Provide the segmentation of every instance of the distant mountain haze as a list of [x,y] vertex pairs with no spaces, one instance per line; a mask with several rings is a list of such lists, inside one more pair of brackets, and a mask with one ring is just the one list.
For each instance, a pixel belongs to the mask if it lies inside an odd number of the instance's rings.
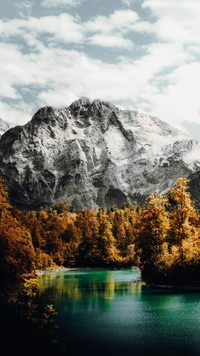
[[[39,110],[28,123],[23,126],[12,127],[3,134],[0,140],[0,168],[3,172],[8,186],[10,199],[13,204],[28,209],[33,209],[56,202],[65,202],[76,211],[81,209],[110,208],[114,203],[120,208],[124,202],[131,202],[143,203],[146,197],[154,191],[165,192],[175,183],[178,177],[188,177],[192,183],[191,187],[192,197],[198,201],[200,196],[200,186],[199,182],[200,170],[200,141],[192,139],[181,132],[155,117],[128,110],[121,110],[109,102],[82,97],[68,107],[61,109],[56,109],[52,107],[44,107]],[[0,123],[0,129],[5,126]]]

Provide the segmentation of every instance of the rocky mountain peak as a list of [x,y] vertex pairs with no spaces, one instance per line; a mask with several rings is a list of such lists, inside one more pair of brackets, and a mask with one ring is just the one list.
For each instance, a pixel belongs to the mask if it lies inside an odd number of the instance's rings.
[[80,98],[73,102],[69,107],[71,110],[76,111],[81,109],[82,108],[87,108],[91,105],[92,101],[92,99],[91,101],[88,97],[84,97],[84,96]]
[[26,125],[13,128],[3,135],[0,141],[0,166],[6,178],[8,184],[10,197],[14,204],[34,208],[54,202],[66,201],[70,207],[76,210],[87,208],[92,209],[100,207],[108,208],[114,204],[120,207],[125,201],[142,203],[146,196],[157,190],[161,192],[167,191],[179,176],[188,176],[200,171],[200,142],[187,137],[181,132],[155,117],[128,110],[121,110],[111,103],[97,99],[93,100],[83,97],[73,102],[69,107],[58,109],[48,106],[40,109]]

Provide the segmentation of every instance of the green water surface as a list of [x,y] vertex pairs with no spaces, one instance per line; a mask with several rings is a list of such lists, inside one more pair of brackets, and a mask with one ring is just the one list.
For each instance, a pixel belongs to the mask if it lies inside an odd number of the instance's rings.
[[167,290],[158,290],[145,287],[140,278],[140,272],[136,270],[78,270],[45,274],[39,278],[39,286],[40,290],[54,307],[58,313],[53,320],[59,327],[55,334],[56,339],[60,342],[65,343],[70,355],[123,355],[173,355],[195,356],[200,355],[200,293],[177,293]]

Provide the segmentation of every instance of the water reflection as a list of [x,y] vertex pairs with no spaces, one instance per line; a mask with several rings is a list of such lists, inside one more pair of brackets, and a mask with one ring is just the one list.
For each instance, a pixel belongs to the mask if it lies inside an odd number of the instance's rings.
[[78,271],[71,271],[63,273],[47,273],[40,278],[39,285],[41,293],[45,293],[46,297],[56,301],[66,300],[65,301],[71,310],[73,307],[83,309],[83,304],[85,309],[89,310],[94,307],[105,308],[107,309],[112,303],[112,299],[129,295],[140,294],[143,284],[140,280],[140,272],[131,270],[127,271],[108,271],[95,270],[86,272]]
[[140,272],[133,270],[117,270],[113,271],[99,270],[91,271],[73,271],[48,274],[41,277],[39,284],[41,292],[52,302],[58,312],[55,318],[56,323],[59,327],[57,336],[62,342],[66,342],[74,350],[73,355],[81,355],[84,349],[88,356],[99,355],[120,356],[124,353],[131,356],[135,355],[166,356],[176,355],[200,356],[200,299],[198,293],[177,293],[167,290],[148,289],[140,280]]

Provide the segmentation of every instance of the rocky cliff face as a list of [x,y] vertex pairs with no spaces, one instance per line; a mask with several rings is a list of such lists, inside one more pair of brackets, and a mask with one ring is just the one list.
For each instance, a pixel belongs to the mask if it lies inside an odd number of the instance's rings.
[[120,207],[126,201],[142,203],[149,194],[156,190],[163,192],[168,190],[180,176],[188,177],[200,171],[200,142],[186,137],[185,135],[157,118],[140,114],[134,111],[122,111],[110,103],[99,100],[92,101],[87,98],[81,98],[73,103],[68,107],[60,110],[49,107],[41,108],[26,125],[12,128],[2,135],[0,142],[0,167],[5,175],[9,190],[11,200],[14,204],[30,208],[36,208],[42,205],[65,201],[75,210],[86,208],[92,209],[100,207],[108,208],[115,204]]

